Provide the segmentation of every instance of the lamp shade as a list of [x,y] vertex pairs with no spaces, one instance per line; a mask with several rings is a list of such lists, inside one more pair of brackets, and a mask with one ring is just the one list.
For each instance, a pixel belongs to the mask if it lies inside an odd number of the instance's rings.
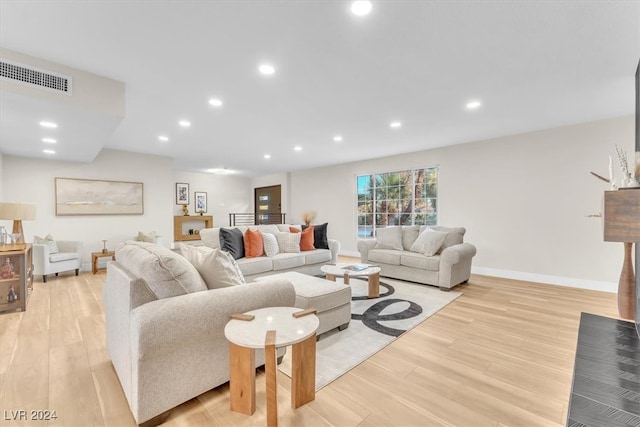
[[36,205],[32,203],[14,203],[0,202],[0,219],[5,220],[36,220]]
[[605,192],[604,215],[603,219],[604,223],[604,241],[615,242],[640,242],[640,189],[633,188]]

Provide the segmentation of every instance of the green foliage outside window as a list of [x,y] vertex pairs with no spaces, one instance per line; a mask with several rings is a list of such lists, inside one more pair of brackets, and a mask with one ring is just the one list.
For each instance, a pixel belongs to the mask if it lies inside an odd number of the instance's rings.
[[357,176],[357,209],[358,223],[357,236],[361,238],[373,237],[377,228],[401,225],[437,225],[437,198],[438,168],[433,168],[419,169]]

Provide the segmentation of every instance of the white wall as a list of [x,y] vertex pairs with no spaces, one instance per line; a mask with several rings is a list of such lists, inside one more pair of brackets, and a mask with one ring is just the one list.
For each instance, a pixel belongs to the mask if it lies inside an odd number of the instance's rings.
[[[207,192],[207,215],[212,215],[214,226],[229,226],[228,213],[240,213],[253,212],[253,195],[250,178],[240,177],[229,175],[214,175],[210,174],[175,171],[173,177],[175,182],[189,183],[189,211],[191,215],[195,215],[194,192]],[[175,205],[175,188],[174,191],[173,201],[174,205],[174,215],[182,215],[182,210],[181,206]]]
[[[173,214],[183,214],[175,202],[175,182],[186,182],[190,184],[190,209],[193,214],[193,191],[204,191],[208,193],[208,214],[214,215],[214,223],[227,223],[228,212],[245,211],[252,201],[250,182],[248,178],[177,172],[172,169],[172,158],[104,149],[92,163],[80,163],[35,159],[4,155],[1,162],[0,187],[3,201],[34,202],[37,206],[37,219],[33,221],[23,221],[26,242],[32,241],[34,235],[44,236],[50,233],[57,240],[82,240],[84,245],[84,269],[90,269],[90,253],[102,249],[102,240],[107,239],[108,249],[114,249],[119,242],[135,237],[139,231],[148,232],[153,231],[173,241]],[[88,216],[55,216],[54,177],[97,179],[144,182],[144,215]],[[0,225],[11,226],[11,221],[0,221]]]
[[298,218],[306,210],[317,210],[316,223],[329,222],[328,235],[341,241],[343,253],[357,255],[355,211],[355,175],[439,165],[439,224],[444,225],[461,225],[467,228],[465,240],[477,245],[478,253],[473,262],[475,272],[597,289],[615,291],[622,263],[622,244],[603,242],[601,220],[585,215],[600,212],[602,196],[607,184],[592,177],[590,171],[607,176],[608,156],[614,156],[614,168],[619,175],[615,151],[615,143],[633,153],[634,126],[633,117],[623,117],[584,124],[389,157],[291,173],[291,215]]

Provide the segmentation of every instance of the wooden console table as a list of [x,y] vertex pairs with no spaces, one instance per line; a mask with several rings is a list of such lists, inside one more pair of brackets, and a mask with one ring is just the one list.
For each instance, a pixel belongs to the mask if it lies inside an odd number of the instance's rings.
[[634,323],[585,313],[582,312],[575,361],[573,381],[567,420],[567,427],[588,426],[640,426],[640,340],[637,334]]

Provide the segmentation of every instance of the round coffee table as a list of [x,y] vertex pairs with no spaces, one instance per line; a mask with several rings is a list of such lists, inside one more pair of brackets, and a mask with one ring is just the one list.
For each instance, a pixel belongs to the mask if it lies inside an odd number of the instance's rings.
[[379,274],[381,270],[380,267],[364,264],[337,263],[335,264],[326,264],[321,267],[321,271],[324,273],[327,280],[335,281],[337,276],[343,276],[344,284],[349,285],[349,281],[350,277],[368,277],[368,298],[378,298],[380,293],[379,286]]
[[315,399],[316,337],[315,333],[319,325],[319,320],[314,310],[304,310],[292,307],[268,307],[233,316],[224,329],[225,336],[230,342],[230,398],[231,410],[249,415],[255,411],[255,349],[265,349],[265,372],[267,387],[267,417],[269,425],[277,424],[276,372],[276,347],[292,346],[292,367],[291,404],[294,409]]

